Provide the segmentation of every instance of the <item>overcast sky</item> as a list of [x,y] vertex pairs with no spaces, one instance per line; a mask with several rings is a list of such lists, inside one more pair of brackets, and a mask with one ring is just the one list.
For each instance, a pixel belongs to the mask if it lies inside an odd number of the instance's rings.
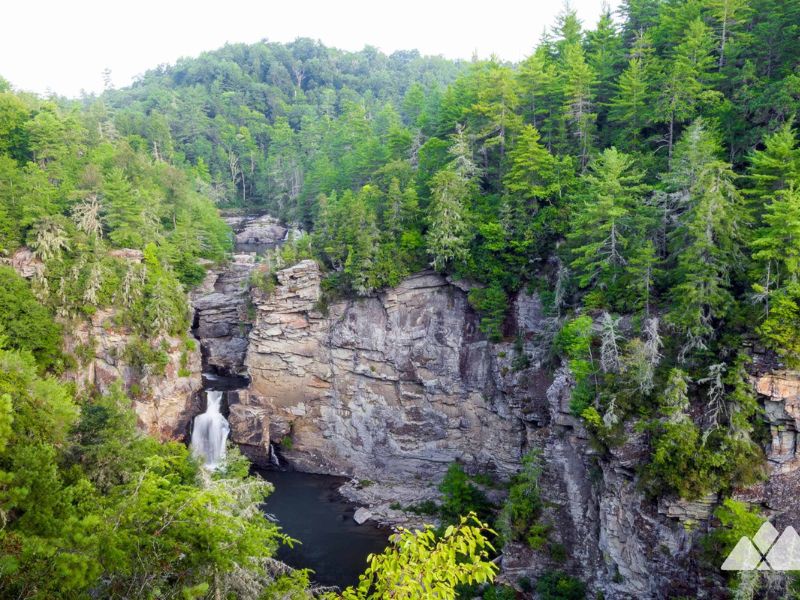
[[[399,49],[418,49],[424,54],[440,54],[450,58],[470,58],[475,51],[482,59],[494,53],[503,59],[518,60],[530,53],[545,27],[550,27],[563,6],[560,1],[525,0],[371,0],[213,0],[96,0],[35,0],[10,2],[3,7],[3,25],[0,37],[0,74],[17,88],[42,93],[50,91],[73,97],[82,91],[101,91],[103,70],[109,67],[115,87],[125,86],[149,68],[220,47],[227,42],[290,41],[298,37],[319,38],[324,44],[348,50],[358,50],[369,44],[389,53]],[[602,0],[571,0],[585,26],[593,26],[602,8]]]

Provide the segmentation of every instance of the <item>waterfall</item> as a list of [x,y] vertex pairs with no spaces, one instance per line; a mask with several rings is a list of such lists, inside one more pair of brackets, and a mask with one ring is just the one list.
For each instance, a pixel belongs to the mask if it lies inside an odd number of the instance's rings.
[[269,446],[269,456],[271,464],[276,467],[281,467],[280,461],[274,448],[274,445],[270,443]]
[[192,454],[196,457],[203,460],[206,467],[213,470],[217,468],[221,460],[225,458],[226,443],[229,432],[229,424],[220,411],[221,400],[223,391],[206,391],[207,403],[206,411],[195,418],[191,441]]

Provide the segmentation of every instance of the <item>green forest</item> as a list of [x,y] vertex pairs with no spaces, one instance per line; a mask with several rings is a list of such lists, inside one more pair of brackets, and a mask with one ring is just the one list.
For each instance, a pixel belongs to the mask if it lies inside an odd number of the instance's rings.
[[[278,545],[292,542],[256,508],[271,486],[248,475],[248,461],[236,455],[220,473],[204,472],[183,444],[159,442],[139,432],[124,389],[106,395],[78,391],[60,376],[81,359],[62,350],[62,331],[104,307],[116,306],[120,323],[141,337],[140,353],[157,355],[160,335],[185,336],[191,323],[186,293],[203,280],[207,266],[227,260],[233,239],[218,209],[265,211],[308,233],[283,246],[282,263],[313,257],[322,266],[326,299],[370,296],[425,268],[475,283],[468,298],[489,341],[514,340],[508,317],[510,302],[519,291],[539,292],[554,329],[540,333],[555,365],[567,365],[574,381],[570,409],[584,424],[600,454],[612,452],[633,429],[647,432],[648,457],[637,475],[647,496],[693,499],[761,482],[766,475],[762,410],[749,380],[754,352],[787,369],[800,366],[800,3],[790,0],[625,0],[618,14],[607,11],[596,24],[582,24],[567,7],[518,65],[496,59],[455,61],[408,52],[339,51],[314,42],[235,44],[147,72],[131,86],[73,100],[28,94],[0,78],[0,256],[28,248],[43,267],[28,282],[7,265],[0,268],[0,596],[14,598],[305,598],[328,593],[310,586],[308,572],[285,570],[273,557]],[[370,565],[360,584],[341,598],[441,598],[473,597],[497,570],[491,561],[506,538],[541,544],[538,458],[530,455],[510,487],[506,505],[489,511],[473,485],[451,470],[439,516],[450,528],[408,533]],[[761,520],[734,501],[726,501],[718,517],[728,529],[753,533]],[[552,574],[537,592],[547,598],[583,598],[581,583]],[[709,545],[728,551],[739,536],[716,536]],[[125,261],[120,249],[141,250],[142,264]],[[506,598],[499,587],[483,597]]]

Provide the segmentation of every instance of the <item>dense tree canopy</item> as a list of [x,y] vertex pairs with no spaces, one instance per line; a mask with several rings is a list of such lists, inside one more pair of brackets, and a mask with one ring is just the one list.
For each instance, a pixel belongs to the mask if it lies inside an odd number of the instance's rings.
[[[115,305],[120,321],[145,339],[187,330],[185,290],[203,279],[202,259],[221,261],[230,247],[230,233],[218,215],[218,206],[266,210],[310,232],[283,249],[284,260],[313,255],[324,267],[326,293],[367,296],[426,266],[470,283],[469,301],[482,316],[481,329],[491,340],[522,340],[507,315],[510,299],[523,290],[539,293],[553,326],[541,336],[574,383],[571,409],[585,424],[601,452],[621,443],[632,429],[643,433],[652,453],[640,477],[648,493],[692,498],[757,481],[764,473],[758,438],[758,404],[749,385],[747,347],[762,346],[787,367],[800,364],[800,151],[795,118],[800,108],[800,4],[783,0],[625,0],[618,15],[605,14],[588,30],[567,7],[530,56],[515,66],[493,59],[455,62],[408,52],[340,52],[303,38],[289,44],[233,45],[148,72],[131,87],[73,101],[16,93],[0,79],[0,252],[5,258],[26,245],[37,259],[30,284],[7,269],[0,270],[0,481],[3,591],[18,597],[46,597],[55,589],[119,598],[131,587],[202,596],[212,587],[234,591],[233,561],[253,577],[270,578],[255,546],[273,548],[281,534],[244,508],[258,493],[242,478],[204,480],[181,447],[156,445],[132,432],[117,395],[79,399],[51,376],[64,366],[52,313],[65,321]],[[519,504],[521,496],[536,495],[538,472],[531,461],[513,485],[514,503],[504,510],[504,535],[541,543],[537,504]],[[437,545],[428,534],[403,537],[412,554],[375,560],[365,585],[382,586]],[[193,546],[184,528],[210,520],[205,546]],[[479,564],[465,576],[485,580],[489,569]],[[185,523],[169,521],[178,507],[188,515]],[[464,528],[451,531],[450,538],[476,533]],[[119,251],[124,248],[141,251],[141,260]],[[347,597],[369,597],[369,589],[358,589]]]

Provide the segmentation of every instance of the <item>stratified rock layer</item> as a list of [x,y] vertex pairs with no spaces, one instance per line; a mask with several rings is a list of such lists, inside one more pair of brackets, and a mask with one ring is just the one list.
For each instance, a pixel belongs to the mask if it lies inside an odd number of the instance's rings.
[[205,280],[191,295],[193,308],[195,312],[194,335],[200,340],[206,368],[224,375],[237,375],[242,372],[248,344],[247,336],[250,330],[248,284],[250,274],[256,265],[256,254],[234,254],[232,261],[223,268],[213,268],[209,270]]
[[477,322],[466,301],[466,295],[432,272],[412,276],[399,286],[375,297],[332,304],[324,315],[316,306],[320,298],[320,274],[314,261],[305,261],[277,273],[279,284],[270,296],[256,293],[252,299],[258,311],[245,362],[253,382],[241,402],[268,409],[272,439],[285,441],[282,452],[296,467],[306,471],[347,474],[367,478],[414,478],[433,481],[456,459],[507,475],[518,468],[524,433],[523,421],[512,417],[503,394],[490,385],[491,348],[477,330]]

